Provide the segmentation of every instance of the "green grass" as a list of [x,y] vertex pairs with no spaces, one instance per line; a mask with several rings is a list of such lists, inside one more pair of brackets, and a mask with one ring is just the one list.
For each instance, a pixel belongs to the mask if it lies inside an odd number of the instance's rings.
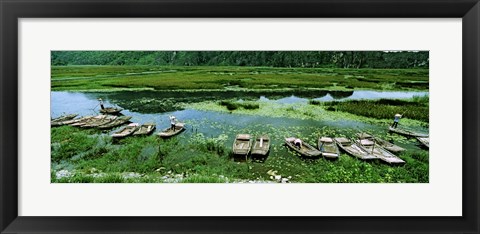
[[[402,166],[390,166],[380,162],[365,162],[342,153],[340,160],[332,161],[323,159],[313,160],[304,160],[280,144],[273,144],[268,158],[262,164],[250,160],[246,162],[237,162],[232,159],[227,135],[221,135],[214,137],[207,137],[201,134],[194,134],[188,138],[180,136],[165,141],[154,136],[138,138],[127,138],[116,144],[112,143],[109,137],[93,130],[84,130],[66,126],[51,129],[52,144],[57,146],[52,148],[52,157],[51,182],[56,183],[160,183],[171,182],[194,183],[215,183],[255,181],[274,182],[267,172],[271,170],[295,183],[425,183],[429,181],[429,151],[419,150],[408,151],[398,155],[408,163]],[[284,130],[272,128],[272,135],[284,135],[284,131],[292,133],[311,143],[320,135],[340,135],[335,130],[328,128],[313,129],[307,133],[297,132],[296,128]],[[57,178],[57,173],[68,170],[69,176]],[[84,150],[91,152],[88,156],[80,156]],[[78,150],[62,150],[63,147],[78,148]],[[86,139],[95,139],[91,141]]]
[[253,67],[208,66],[196,67],[151,66],[51,66],[52,91],[83,91],[94,90],[98,91],[151,89],[156,90],[193,90],[254,89],[286,89],[313,88],[329,90],[347,90],[358,89],[381,90],[428,90],[428,69],[348,69],[326,68],[287,68]]
[[248,110],[250,110],[259,109],[260,105],[258,103],[254,102],[241,102],[233,100],[223,100],[218,103],[222,106],[224,106],[228,109],[226,110],[232,111],[241,108]]
[[309,103],[313,105],[324,105],[325,109],[329,111],[336,111],[347,112],[353,114],[370,118],[381,119],[393,119],[393,116],[398,113],[403,114],[403,118],[407,118],[422,121],[428,123],[429,121],[429,99],[427,95],[423,97],[415,97],[409,100],[394,100],[390,99],[370,100],[359,100],[327,102],[321,103],[317,101],[310,101]]

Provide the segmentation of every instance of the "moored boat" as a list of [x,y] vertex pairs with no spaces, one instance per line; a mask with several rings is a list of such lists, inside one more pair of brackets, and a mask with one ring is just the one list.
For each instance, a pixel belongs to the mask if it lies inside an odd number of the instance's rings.
[[268,135],[259,135],[261,136],[257,136],[254,142],[251,152],[252,155],[266,156],[269,152],[270,148],[270,139]]
[[74,119],[79,114],[68,114],[70,115],[65,115],[55,118],[51,120],[51,126],[58,126],[65,125],[64,122],[70,120]]
[[151,123],[145,123],[147,124],[142,124],[137,131],[135,131],[132,135],[136,136],[141,135],[148,135],[152,133],[155,130],[156,126],[155,124]]
[[357,139],[358,146],[362,148],[367,152],[370,154],[375,156],[381,160],[386,162],[390,164],[402,164],[406,162],[392,153],[379,146],[372,140],[368,139],[359,139],[358,141]]
[[404,129],[394,128],[393,129],[390,125],[389,130],[389,131],[402,135],[410,137],[428,137],[428,134],[419,133]]
[[248,156],[249,153],[251,149],[251,135],[249,134],[237,134],[233,144],[232,150],[233,148],[233,154],[236,156]]
[[318,149],[322,152],[322,156],[326,158],[334,159],[338,159],[340,155],[339,150],[336,144],[332,138],[328,137],[320,137],[318,140],[318,145],[317,143]]
[[428,148],[429,148],[429,137],[416,137],[417,140],[424,146]]
[[348,154],[358,158],[362,160],[373,160],[378,159],[377,157],[369,153],[355,142],[343,137],[337,137],[339,138],[334,138],[334,139],[338,146]]
[[82,126],[86,124],[95,123],[93,122],[99,121],[97,120],[107,117],[104,115],[99,115],[95,116],[87,118],[83,118],[82,120],[78,121],[75,122],[70,124],[71,126],[78,127]]
[[92,128],[97,127],[102,125],[112,123],[110,122],[114,121],[117,117],[118,116],[106,115],[102,118],[100,118],[80,126],[80,127],[85,128]]
[[320,157],[322,154],[323,153],[314,147],[303,141],[300,147],[295,146],[294,142],[296,138],[294,137],[287,137],[289,138],[285,138],[285,142],[288,147],[297,152],[301,155],[307,157],[313,157],[311,158]]
[[175,126],[175,128],[173,129],[170,127],[163,130],[157,134],[159,136],[163,138],[168,138],[176,135],[182,132],[185,128],[184,123],[176,123]]
[[122,125],[128,122],[133,117],[129,116],[121,116],[117,118],[109,123],[98,126],[98,129],[111,129],[118,126]]
[[139,127],[139,124],[137,123],[132,123],[124,127],[118,131],[112,134],[111,136],[114,138],[123,138],[129,136],[135,132]]
[[107,108],[100,109],[100,113],[105,114],[116,115],[120,113],[123,109],[122,108],[106,107]]
[[393,153],[397,153],[400,152],[405,151],[405,149],[399,146],[387,141],[372,135],[367,133],[357,133],[357,137],[360,139],[369,139],[374,141],[378,146],[382,147],[387,150]]

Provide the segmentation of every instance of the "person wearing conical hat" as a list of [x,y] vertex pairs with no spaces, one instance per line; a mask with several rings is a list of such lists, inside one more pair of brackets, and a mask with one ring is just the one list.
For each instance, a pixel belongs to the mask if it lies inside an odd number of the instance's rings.
[[402,115],[398,113],[396,115],[395,113],[394,120],[394,121],[392,125],[390,126],[393,128],[397,128],[400,118],[402,118]]
[[98,98],[99,104],[102,110],[106,108],[104,108],[104,103],[102,99],[100,98]]
[[169,117],[171,125],[171,129],[174,130],[175,130],[176,122],[176,117],[172,115],[170,116]]

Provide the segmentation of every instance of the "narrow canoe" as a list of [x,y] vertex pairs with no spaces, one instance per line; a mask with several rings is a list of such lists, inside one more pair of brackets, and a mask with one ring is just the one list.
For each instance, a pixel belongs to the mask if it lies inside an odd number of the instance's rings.
[[132,134],[139,128],[139,124],[137,123],[132,123],[128,125],[116,132],[111,135],[114,138],[123,138],[128,136]]
[[396,128],[392,128],[390,125],[389,130],[389,131],[402,135],[412,137],[428,137],[428,134],[419,133],[403,129]]
[[270,139],[268,135],[260,135],[259,137],[258,135],[254,142],[251,153],[253,155],[258,155],[263,156],[267,155],[270,149]]
[[429,148],[429,137],[417,137],[416,139],[423,145],[428,148]]
[[307,157],[320,157],[322,154],[322,152],[302,140],[302,143],[300,148],[296,148],[298,147],[294,145],[294,140],[297,138],[291,137],[287,138],[285,138],[285,142],[288,147],[297,152],[301,155]]
[[157,135],[163,138],[168,138],[176,135],[180,133],[184,130],[185,130],[184,123],[178,123],[175,125],[175,129],[171,129],[171,127],[165,129],[158,133]]
[[381,160],[386,162],[390,164],[402,164],[406,162],[395,155],[381,147],[373,141],[369,139],[364,139],[362,140],[358,139],[357,142],[358,146],[362,148],[367,152],[375,156]]
[[397,153],[400,152],[405,151],[405,149],[399,146],[387,141],[372,135],[367,133],[357,133],[358,138],[361,139],[367,139],[374,140],[376,144],[393,153]]
[[79,115],[77,114],[68,114],[70,115],[65,115],[55,118],[51,120],[51,125],[54,126],[59,126],[64,124],[61,124],[65,121],[67,121],[73,119],[77,116]]
[[239,156],[247,156],[249,153],[251,149],[251,135],[247,134],[238,134],[235,139],[233,145],[233,154]]
[[93,123],[100,119],[105,118],[105,115],[99,115],[92,117],[88,118],[84,118],[83,120],[75,122],[69,125],[73,126],[78,127],[85,125],[86,124],[88,124]]
[[98,129],[111,129],[118,126],[122,125],[128,122],[133,117],[127,116],[120,116],[111,122],[103,125],[98,126]]
[[103,109],[100,109],[100,113],[105,114],[109,114],[114,115],[119,114],[123,109],[121,108],[107,107]]
[[152,123],[148,123],[140,126],[138,130],[133,133],[134,136],[143,135],[148,135],[152,133],[155,130],[156,126],[156,125]]
[[326,158],[334,159],[338,159],[340,155],[339,150],[336,144],[332,138],[328,137],[320,137],[318,140],[318,145],[317,143],[318,149],[322,152],[322,156]]
[[86,121],[94,117],[95,116],[85,116],[80,118],[64,121],[63,120],[62,125],[71,125],[77,123]]
[[338,138],[334,138],[334,139],[338,146],[348,154],[349,154],[362,160],[373,160],[378,159],[377,157],[373,155],[368,153],[366,150],[361,147],[359,147],[357,143],[350,140],[346,138],[340,137]]
[[87,123],[79,127],[86,128],[92,128],[97,127],[102,125],[111,123],[113,121],[117,118],[117,116],[107,115],[105,117],[101,118],[89,123]]

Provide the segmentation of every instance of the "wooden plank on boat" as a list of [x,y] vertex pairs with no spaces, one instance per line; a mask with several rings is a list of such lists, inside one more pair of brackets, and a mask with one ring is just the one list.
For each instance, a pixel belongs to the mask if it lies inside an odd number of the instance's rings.
[[359,139],[363,140],[367,139],[375,142],[376,144],[393,153],[397,153],[400,152],[405,151],[405,149],[399,146],[387,141],[370,134],[366,133],[362,132],[364,133],[358,133],[356,134]]
[[155,130],[156,126],[154,123],[146,123],[141,125],[138,130],[133,133],[134,136],[143,135],[148,135],[152,133]]
[[423,145],[428,148],[429,148],[429,137],[416,137],[417,140]]
[[348,154],[362,160],[374,160],[378,159],[377,157],[373,155],[368,153],[367,151],[360,147],[354,142],[348,139],[343,137],[338,137],[340,138],[334,138],[335,141],[339,147],[339,148],[343,150]]
[[116,116],[111,115],[107,115],[102,118],[100,118],[80,126],[80,127],[85,128],[92,128],[100,126],[106,124],[110,123],[116,119],[118,117]]
[[254,155],[266,156],[268,153],[270,149],[270,139],[268,135],[259,135],[261,136],[257,136],[255,140],[253,145],[251,154]]
[[51,120],[51,126],[60,126],[65,125],[65,122],[73,119],[77,116],[79,115],[77,114],[68,114],[70,115],[65,115],[55,118]]
[[251,135],[247,134],[238,134],[235,139],[232,147],[233,151],[233,154],[237,156],[247,156],[249,153],[251,149]]
[[118,126],[122,125],[128,122],[133,117],[129,116],[121,116],[117,118],[109,123],[101,125],[96,128],[100,129],[111,129]]
[[339,150],[336,144],[332,138],[328,137],[320,137],[318,140],[317,146],[320,151],[322,152],[322,156],[326,158],[334,159],[338,159],[340,155]]
[[390,126],[389,129],[389,131],[402,135],[410,137],[428,137],[428,134],[419,133],[404,129],[396,128],[394,128]]
[[358,140],[356,141],[358,146],[362,148],[367,152],[370,154],[375,156],[381,160],[386,162],[390,164],[402,164],[406,162],[392,153],[379,146],[377,145],[379,144],[362,144],[362,142],[364,143],[370,140],[366,139],[363,139],[365,140]]
[[296,138],[294,137],[287,137],[289,138],[285,138],[285,142],[288,147],[297,152],[302,156],[314,158],[319,157],[322,155],[322,152],[302,140],[302,143],[300,148],[299,148],[296,146],[295,146],[294,142]]

